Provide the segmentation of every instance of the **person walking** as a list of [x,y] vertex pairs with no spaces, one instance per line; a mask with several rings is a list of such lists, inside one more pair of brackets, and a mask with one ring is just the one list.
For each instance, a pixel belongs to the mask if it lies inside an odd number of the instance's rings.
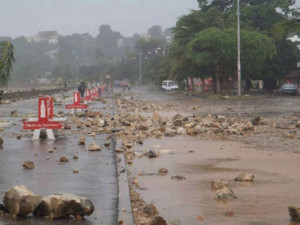
[[78,91],[80,92],[81,97],[84,97],[84,95],[86,87],[84,83],[85,82],[81,82],[78,87]]

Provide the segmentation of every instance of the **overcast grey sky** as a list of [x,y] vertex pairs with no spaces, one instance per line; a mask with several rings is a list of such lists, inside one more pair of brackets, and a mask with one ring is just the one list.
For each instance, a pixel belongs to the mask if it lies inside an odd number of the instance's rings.
[[6,36],[15,37],[23,35],[26,36],[34,36],[38,31],[55,30],[64,35],[76,33],[84,33],[88,32],[94,36],[98,34],[98,29],[100,25],[105,24],[111,25],[113,30],[119,31],[122,35],[129,36],[135,33],[146,33],[149,28],[153,25],[162,25],[163,29],[174,26],[178,18],[182,15],[188,14],[191,9],[198,9],[197,0],[0,0],[1,5],[0,12],[0,36]]

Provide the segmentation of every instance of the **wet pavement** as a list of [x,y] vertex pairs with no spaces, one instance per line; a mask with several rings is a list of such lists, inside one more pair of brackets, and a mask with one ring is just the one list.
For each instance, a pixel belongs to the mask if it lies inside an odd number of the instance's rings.
[[[191,137],[177,137],[158,140],[146,140],[143,146],[136,146],[135,151],[142,151],[149,148],[160,152],[160,157],[152,159],[145,157],[135,159],[133,164],[129,167],[133,177],[137,177],[140,189],[136,189],[143,197],[146,202],[154,203],[161,215],[169,222],[179,221],[183,224],[195,225],[199,224],[246,225],[284,225],[292,225],[288,212],[288,205],[299,205],[300,194],[298,188],[300,184],[299,165],[300,155],[293,153],[284,153],[260,151],[238,142],[232,142],[201,140]],[[230,186],[237,196],[237,199],[227,202],[218,202],[214,200],[214,193],[210,187],[210,180],[221,179],[230,181]],[[233,182],[234,178],[244,171],[255,175],[254,183]],[[165,176],[158,176],[156,171],[165,166],[170,172]],[[170,179],[174,175],[186,176],[186,180],[178,181]],[[233,216],[226,216],[226,212],[233,212]],[[198,222],[198,216],[204,219]],[[143,172],[145,176],[138,176]]]
[[[13,121],[13,126],[4,130],[0,135],[4,140],[3,148],[0,151],[0,199],[4,194],[5,190],[15,185],[24,185],[36,194],[43,195],[48,195],[54,193],[70,193],[89,198],[94,203],[95,209],[94,213],[90,216],[85,217],[84,221],[64,220],[59,219],[51,221],[44,219],[29,218],[25,219],[0,218],[0,224],[6,225],[50,224],[56,225],[63,224],[109,224],[113,225],[117,224],[118,186],[116,165],[114,152],[104,146],[105,139],[107,135],[99,135],[94,138],[90,137],[86,137],[86,146],[80,146],[77,144],[80,134],[72,134],[70,130],[64,130],[60,132],[57,140],[42,140],[32,141],[32,131],[22,131],[22,115],[37,114],[37,99],[32,99],[14,103],[7,105],[1,105],[1,119],[7,121]],[[99,152],[87,152],[87,146],[95,141],[103,150]],[[32,160],[35,164],[34,170],[27,170],[23,169],[22,165],[25,160]],[[92,103],[90,108],[102,110],[103,106],[100,102]],[[64,104],[73,101],[70,100],[61,105],[54,105],[55,113],[60,110],[64,110]],[[63,164],[59,163],[59,158],[62,156],[69,158],[69,162]],[[10,111],[18,109],[19,117],[10,117]],[[73,154],[78,154],[79,158],[77,161],[73,159]],[[20,134],[23,136],[20,140],[15,137]],[[73,169],[78,169],[78,174],[73,173]],[[48,152],[49,149],[54,149],[53,153]],[[109,110],[104,113],[112,113]]]

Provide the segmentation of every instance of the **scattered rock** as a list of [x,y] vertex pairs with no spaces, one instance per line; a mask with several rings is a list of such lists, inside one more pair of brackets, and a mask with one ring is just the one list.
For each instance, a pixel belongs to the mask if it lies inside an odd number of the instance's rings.
[[103,114],[100,112],[98,112],[88,111],[86,114],[87,117],[102,117]]
[[94,211],[94,206],[91,200],[83,197],[78,196],[71,194],[53,194],[43,198],[40,204],[34,212],[34,215],[41,217],[46,217],[50,219],[66,217],[73,216],[78,220],[82,219],[86,215],[91,215]]
[[0,148],[3,144],[4,143],[2,138],[0,138]]
[[45,129],[41,129],[40,132],[40,139],[44,140],[47,139],[47,134]]
[[48,151],[49,153],[53,153],[54,151],[54,149],[49,148]]
[[4,206],[13,217],[20,216],[26,216],[34,211],[38,206],[41,202],[42,198],[41,196],[35,195],[28,189],[24,186],[14,186],[7,190],[6,190],[5,194],[3,198],[3,202]]
[[17,135],[16,137],[19,141],[22,137],[22,135]]
[[168,172],[167,168],[163,168],[165,167],[161,168],[158,170],[158,174],[161,175],[166,175]]
[[252,182],[254,178],[254,175],[247,173],[243,173],[241,174],[233,180],[237,181],[243,181]]
[[111,143],[108,141],[104,143],[104,146],[109,147],[110,147]]
[[222,189],[217,191],[215,194],[215,197],[213,197],[217,200],[228,200],[237,198],[233,191],[230,189],[225,187],[225,188]]
[[252,119],[252,124],[256,126],[256,125],[260,125],[261,123],[261,117],[256,117]]
[[85,137],[81,136],[78,142],[78,145],[85,145],[86,140]]
[[214,190],[220,190],[224,188],[224,187],[229,188],[229,183],[228,181],[218,180],[212,180],[211,183],[211,189]]
[[153,150],[150,150],[147,155],[148,155],[148,158],[155,158],[159,157],[159,153]]
[[185,180],[186,178],[186,177],[179,175],[175,175],[171,177],[171,179],[176,180]]
[[197,216],[197,221],[199,221],[199,222],[204,220],[202,216]]
[[61,156],[59,161],[62,163],[69,162],[69,159],[67,157],[63,156]]
[[151,220],[150,223],[147,224],[151,225],[167,225],[167,223],[165,219],[160,216],[157,216]]
[[64,124],[64,129],[71,129],[72,128],[71,125],[67,124]]
[[88,151],[101,151],[101,148],[95,143],[93,143],[88,146]]
[[77,173],[75,174],[79,173],[79,170],[78,169],[73,169],[73,173]]
[[143,209],[143,213],[147,215],[148,216],[154,216],[158,214],[158,212],[155,206],[156,205],[154,205],[150,203],[151,204],[146,204]]
[[179,127],[176,131],[177,135],[186,135],[187,133],[186,129],[182,127]]
[[33,162],[31,161],[25,161],[22,166],[26,169],[34,169],[35,166]]
[[79,156],[76,154],[74,154],[73,156],[73,160],[74,158],[75,160],[79,159]]
[[290,217],[292,218],[290,219],[294,222],[300,222],[300,207],[290,206],[288,208]]

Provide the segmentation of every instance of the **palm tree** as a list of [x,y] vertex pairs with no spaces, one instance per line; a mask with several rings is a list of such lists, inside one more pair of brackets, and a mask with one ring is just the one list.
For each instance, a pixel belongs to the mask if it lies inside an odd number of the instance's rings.
[[14,60],[14,47],[11,42],[7,41],[0,41],[0,85],[6,85],[8,82],[12,69],[12,63]]
[[292,19],[288,19],[280,23],[275,25],[273,29],[273,31],[277,37],[282,38],[282,37],[291,36],[296,34],[300,32],[300,19],[298,18],[290,18]]

